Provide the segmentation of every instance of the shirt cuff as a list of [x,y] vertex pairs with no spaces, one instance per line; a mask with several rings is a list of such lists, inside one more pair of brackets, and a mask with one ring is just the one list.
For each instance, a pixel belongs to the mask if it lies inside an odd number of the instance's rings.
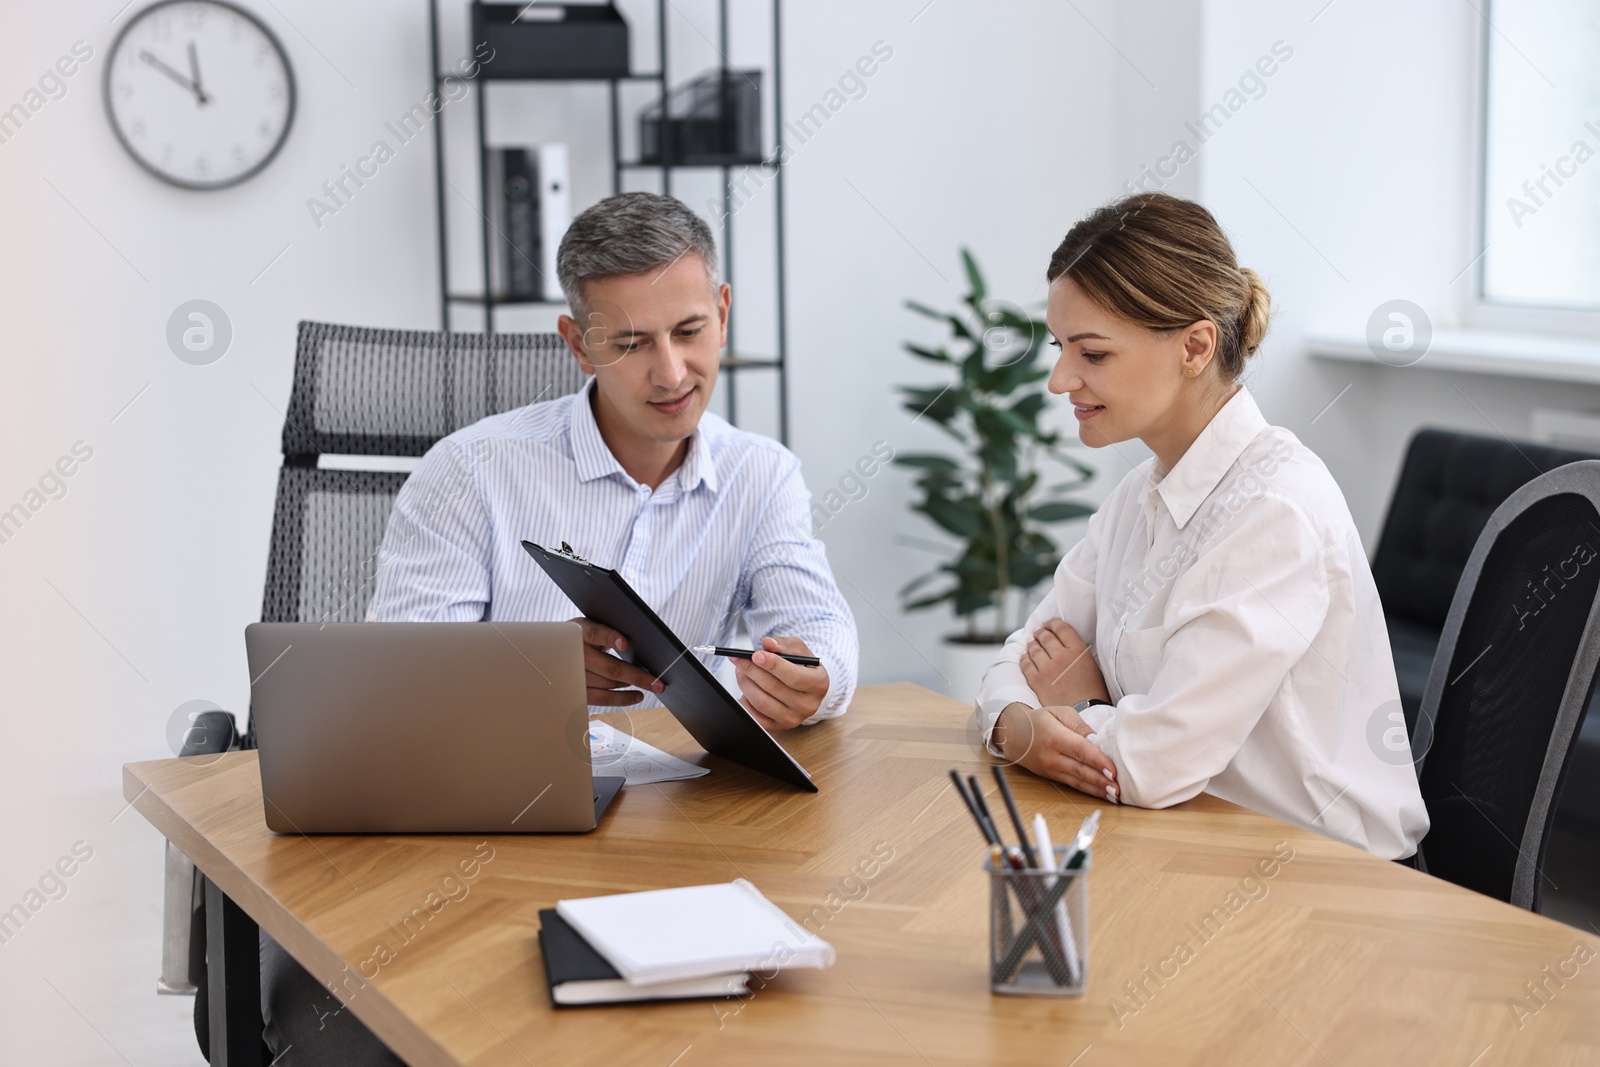
[[1118,785],[1120,803],[1135,803],[1128,796],[1129,791],[1126,779],[1121,775],[1124,765],[1118,749],[1116,707],[1108,704],[1097,704],[1086,709],[1079,715],[1091,729],[1090,742],[1110,759],[1119,772]]
[[1012,703],[1020,703],[1034,709],[1039,706],[1038,698],[1031,689],[1024,685],[1006,684],[995,687],[976,703],[975,711],[980,733],[986,750],[997,757],[1004,757],[992,740],[992,734],[998,718],[1003,710]]
[[1107,729],[1113,723],[1116,709],[1114,704],[1095,704],[1084,710],[1079,716],[1091,727],[1092,732],[1098,735],[1107,736],[1113,731]]
[[824,669],[828,671],[830,685],[816,713],[802,721],[800,725],[811,725],[824,720],[840,716],[845,712],[849,698],[853,695],[853,685],[843,677],[843,672],[834,661],[833,657],[823,653],[817,653]]

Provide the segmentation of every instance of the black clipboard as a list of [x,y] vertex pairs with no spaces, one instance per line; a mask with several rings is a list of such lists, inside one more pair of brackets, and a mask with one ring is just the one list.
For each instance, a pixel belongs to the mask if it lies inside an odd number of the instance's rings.
[[662,680],[665,688],[658,698],[706,751],[810,792],[818,791],[809,774],[726,689],[615,570],[594,565],[574,554],[564,541],[560,552],[524,540],[520,543],[585,616],[627,635],[633,650],[633,662]]

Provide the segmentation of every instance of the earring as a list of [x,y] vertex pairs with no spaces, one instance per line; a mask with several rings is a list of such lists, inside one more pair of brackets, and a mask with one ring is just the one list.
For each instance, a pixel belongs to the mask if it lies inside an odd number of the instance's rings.
[[1196,376],[1199,372],[1197,368],[1192,368],[1192,367],[1185,370],[1185,375],[1191,378]]

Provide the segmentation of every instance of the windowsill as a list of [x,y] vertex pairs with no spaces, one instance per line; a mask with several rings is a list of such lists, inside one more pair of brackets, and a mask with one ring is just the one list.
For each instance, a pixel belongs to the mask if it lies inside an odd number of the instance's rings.
[[[1600,341],[1577,338],[1474,329],[1437,329],[1425,355],[1411,367],[1424,369],[1458,371],[1502,376],[1600,384]],[[1314,335],[1307,341],[1312,358],[1367,364],[1380,367],[1391,366],[1376,358],[1361,335]]]

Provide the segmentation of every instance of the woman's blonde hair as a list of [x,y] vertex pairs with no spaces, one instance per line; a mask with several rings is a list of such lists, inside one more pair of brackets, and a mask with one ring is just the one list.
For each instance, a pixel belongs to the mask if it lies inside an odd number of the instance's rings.
[[1171,330],[1205,318],[1214,322],[1218,333],[1216,358],[1224,380],[1235,381],[1269,329],[1270,295],[1256,272],[1238,265],[1231,244],[1208,209],[1195,202],[1163,193],[1139,193],[1100,208],[1074,225],[1051,257],[1046,278],[1052,282],[1064,275],[1071,278],[1096,304],[1112,314],[1152,330]]

